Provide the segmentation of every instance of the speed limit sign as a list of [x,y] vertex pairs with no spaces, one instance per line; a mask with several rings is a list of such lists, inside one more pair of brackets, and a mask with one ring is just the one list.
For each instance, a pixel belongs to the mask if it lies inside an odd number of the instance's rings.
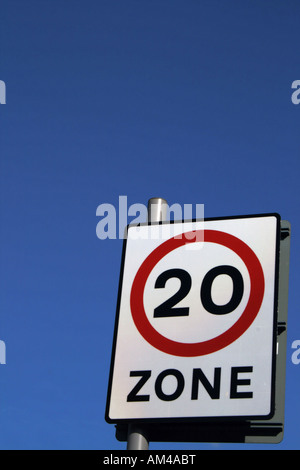
[[276,319],[280,217],[276,214],[256,215],[170,223],[129,226],[124,246],[106,416],[108,422],[130,421],[135,419],[150,420],[166,420],[237,417],[242,418],[256,417],[265,419],[272,416],[276,346]]

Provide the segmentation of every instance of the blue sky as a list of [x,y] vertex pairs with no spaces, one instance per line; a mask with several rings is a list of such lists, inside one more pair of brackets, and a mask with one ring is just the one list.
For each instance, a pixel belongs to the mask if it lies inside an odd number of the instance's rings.
[[[217,445],[219,449],[238,448],[299,449],[299,386],[300,366],[292,363],[292,341],[300,339],[300,325],[297,293],[299,282],[299,211],[300,106],[291,102],[291,83],[299,78],[300,3],[295,0],[278,1],[162,0],[2,0],[0,26],[0,79],[6,83],[6,104],[0,107],[1,259],[0,282],[0,339],[6,342],[8,364],[0,366],[0,449],[124,449],[126,445],[115,440],[114,426],[105,423],[104,416],[122,246],[122,240],[99,240],[96,235],[96,208],[103,203],[118,205],[119,195],[126,195],[129,204],[146,203],[151,196],[162,196],[170,203],[205,204],[205,217],[276,212],[292,223],[286,397],[285,439],[280,445]],[[208,449],[210,444],[166,444],[152,443],[150,449]]]

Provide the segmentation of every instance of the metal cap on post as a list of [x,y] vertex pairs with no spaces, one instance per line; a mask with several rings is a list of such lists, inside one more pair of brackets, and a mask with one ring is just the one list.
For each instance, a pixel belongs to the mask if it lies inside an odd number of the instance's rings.
[[165,221],[167,216],[167,202],[165,199],[161,198],[150,198],[148,202],[148,222],[158,222]]
[[[127,450],[148,450],[149,444],[146,431],[142,426],[131,423],[128,427]],[[162,198],[151,198],[148,202],[148,223],[165,221],[167,216],[167,201]]]

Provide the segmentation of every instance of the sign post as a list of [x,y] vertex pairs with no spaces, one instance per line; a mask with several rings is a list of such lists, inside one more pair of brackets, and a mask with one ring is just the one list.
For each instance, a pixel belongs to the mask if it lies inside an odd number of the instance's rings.
[[[117,423],[117,437],[124,441],[124,430],[129,427],[127,449],[147,449],[149,440],[209,442],[276,442],[282,437],[283,419],[283,401],[278,368],[284,368],[287,297],[283,301],[282,290],[287,291],[289,225],[281,221],[278,214],[255,215],[188,221],[149,223],[129,227],[123,255],[115,335],[106,416],[108,422]],[[278,406],[279,396],[282,406]]]
[[[148,450],[148,445],[149,445],[146,431],[142,426],[133,423],[128,425],[127,450]],[[166,220],[167,204],[165,200],[161,198],[151,198],[148,202],[148,222],[160,222]]]

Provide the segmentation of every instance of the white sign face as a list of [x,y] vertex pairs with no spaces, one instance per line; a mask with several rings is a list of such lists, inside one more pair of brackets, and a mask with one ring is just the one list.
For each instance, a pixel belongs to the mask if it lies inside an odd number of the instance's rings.
[[197,222],[179,222],[129,227],[122,271],[106,417],[109,422],[139,419],[166,419],[225,417],[269,417],[273,412],[273,388],[274,373],[277,277],[280,217],[276,214],[220,219],[209,219]]

